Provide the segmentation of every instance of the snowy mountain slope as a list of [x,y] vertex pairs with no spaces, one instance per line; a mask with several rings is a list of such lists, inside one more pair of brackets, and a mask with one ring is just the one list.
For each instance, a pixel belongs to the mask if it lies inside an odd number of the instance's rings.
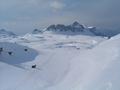
[[[29,71],[25,69],[20,68],[13,66],[3,63],[0,62],[0,68],[1,66],[0,72],[1,70],[0,79],[0,89],[3,90],[27,90],[31,88],[31,89],[35,89],[36,90],[36,89],[38,86],[39,84],[39,87],[45,85],[43,84],[47,84],[43,82],[45,81],[42,81],[39,75],[39,73],[35,73],[37,72],[33,70]],[[33,86],[34,85],[36,86]]]
[[[69,54],[70,56],[72,52],[68,52],[68,49],[67,51],[68,55],[64,57],[63,58],[65,59],[60,58],[58,60],[59,55],[63,55],[62,56],[66,54],[67,53],[62,51],[64,50],[49,50],[47,49],[43,51],[39,48],[40,49],[39,53],[43,54],[38,56],[37,56],[35,60],[33,62],[27,61],[20,63],[10,64],[13,66],[7,65],[9,64],[4,64],[0,62],[1,69],[2,75],[0,75],[0,88],[3,90],[8,90],[6,89],[13,90],[18,89],[18,90],[33,89],[37,90],[36,88],[40,89],[39,88],[41,87],[48,86],[52,84],[56,83],[64,76],[66,69],[67,71],[67,65],[66,67],[67,62],[65,63],[64,59],[70,60],[69,59]],[[38,68],[34,70],[35,69],[31,69],[31,65],[35,63],[36,65],[36,62],[38,66],[37,66]],[[12,60],[12,61],[15,60],[15,62],[19,60],[17,59],[10,59],[10,57],[8,62]],[[17,53],[21,52],[21,49],[23,50],[23,48],[21,48],[16,52]],[[11,78],[7,79],[8,73]],[[4,57],[9,57],[3,53],[1,54],[6,56]],[[60,69],[62,65],[65,68]],[[33,84],[35,84],[35,86],[29,87]],[[27,60],[31,58],[26,58]],[[6,43],[3,45],[6,46]],[[26,54],[22,52],[22,53],[26,55]],[[53,67],[57,67],[56,69]],[[57,72],[58,70],[59,68],[59,72]],[[50,58],[51,60],[49,63]],[[13,44],[12,44],[13,46],[15,45]],[[11,56],[14,57],[14,56],[15,55]],[[22,57],[17,57],[20,58]],[[20,86],[22,85],[23,87]],[[36,49],[38,49],[37,47]],[[60,60],[62,59],[62,61]],[[51,76],[50,74],[51,72]],[[12,80],[12,84],[11,82]],[[24,85],[25,83],[25,87]],[[37,85],[38,83],[38,87]],[[6,86],[7,84],[7,88]],[[10,81],[7,81],[8,80]]]
[[7,31],[4,29],[0,29],[0,38],[4,38],[11,37],[16,37],[17,35],[12,32],[8,31]]
[[[3,49],[0,54],[0,61],[13,65],[16,65],[21,63],[26,62],[33,60],[34,60],[34,59],[37,55],[37,51],[34,50],[25,46],[17,45],[19,44],[13,43],[1,42],[0,44],[0,48],[2,48]],[[11,51],[11,55],[10,53]]]
[[70,62],[71,64],[71,70],[63,81],[64,82],[62,82],[56,86],[51,87],[46,90],[50,90],[84,90],[118,90],[120,89],[119,85],[120,81],[119,82],[120,75],[119,71],[120,65],[120,50],[119,46],[120,42],[119,42],[120,37],[118,37],[119,39],[110,40],[103,43],[102,43],[96,47],[92,50],[90,50],[80,53],[82,55],[80,55],[75,58]]
[[29,45],[33,46],[31,45],[36,45],[40,46],[44,48],[50,48],[48,49],[53,48],[51,49],[58,48],[63,48],[61,47],[66,48],[77,48],[81,47],[81,49],[84,48],[91,48],[103,41],[107,39],[107,38],[100,37],[96,36],[91,37],[91,36],[78,35],[72,36],[59,34],[45,33],[43,34],[27,34],[21,37],[15,38],[11,40],[8,41],[12,42],[16,42],[21,44],[21,43]]
[[[17,50],[13,50],[17,54],[20,59],[17,58],[17,60],[14,55],[12,57],[14,58],[8,58],[9,61],[18,60],[21,60],[23,57],[26,62],[22,62],[15,64],[10,64],[6,62],[2,61],[0,61],[0,72],[3,74],[0,74],[0,90],[102,90],[119,90],[120,88],[118,84],[119,84],[119,68],[120,48],[119,50],[120,39],[119,35],[115,37],[114,37],[110,40],[108,40],[102,37],[78,35],[74,36],[61,35],[48,33],[43,33],[45,34],[39,34],[35,35],[31,34],[28,34],[22,37],[16,38],[8,41],[8,42],[12,42],[12,44],[1,42],[0,45],[4,44],[5,48],[9,47],[8,51],[9,50],[14,47]],[[36,70],[30,67],[35,64],[37,65]],[[24,48],[28,48],[27,54],[24,50]],[[9,54],[3,54],[4,57],[6,57]],[[25,54],[28,58],[24,58]],[[0,59],[3,60],[1,55]],[[29,41],[29,43],[25,41],[25,40]],[[22,56],[19,56],[21,52]]]

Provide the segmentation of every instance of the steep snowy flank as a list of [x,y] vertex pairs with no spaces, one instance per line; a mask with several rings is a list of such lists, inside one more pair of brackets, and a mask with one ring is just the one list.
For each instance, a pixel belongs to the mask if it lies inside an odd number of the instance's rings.
[[25,46],[22,46],[15,43],[1,42],[0,43],[0,50],[1,48],[0,53],[0,62],[4,62],[12,65],[17,65],[22,63],[27,62],[34,60],[34,59],[37,55],[37,51],[34,50]]
[[119,48],[120,42],[120,35],[119,35],[112,39],[102,43],[92,50],[90,50],[80,53],[81,54],[70,61],[70,68],[69,72],[66,76],[62,82],[55,86],[49,88],[46,90],[119,90],[120,88],[119,84],[120,82],[119,77],[120,79],[120,72],[119,74],[120,64],[120,46]]

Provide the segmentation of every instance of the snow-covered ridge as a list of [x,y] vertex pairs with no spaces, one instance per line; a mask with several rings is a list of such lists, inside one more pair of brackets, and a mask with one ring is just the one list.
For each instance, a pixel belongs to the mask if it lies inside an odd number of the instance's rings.
[[17,35],[10,31],[6,31],[5,29],[0,29],[0,37],[6,38],[9,37],[16,37]]
[[93,49],[86,52],[86,51],[81,53],[73,59],[70,62],[70,67],[71,69],[62,82],[56,85],[49,88],[44,90],[119,90],[120,88],[119,84],[120,82],[119,78],[120,74],[119,72],[120,66],[120,50],[119,46],[120,42],[120,37],[119,35],[112,39],[111,39],[102,43]]

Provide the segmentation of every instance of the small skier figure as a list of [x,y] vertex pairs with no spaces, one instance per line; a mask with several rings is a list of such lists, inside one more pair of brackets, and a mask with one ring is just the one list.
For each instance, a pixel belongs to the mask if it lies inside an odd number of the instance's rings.
[[24,49],[24,51],[28,51],[28,49]]
[[9,55],[12,55],[12,52],[8,52]]
[[0,55],[3,50],[3,48],[0,48]]
[[33,67],[31,68],[36,68],[36,64],[31,66]]
[[112,38],[110,37],[112,36],[108,36],[108,39]]

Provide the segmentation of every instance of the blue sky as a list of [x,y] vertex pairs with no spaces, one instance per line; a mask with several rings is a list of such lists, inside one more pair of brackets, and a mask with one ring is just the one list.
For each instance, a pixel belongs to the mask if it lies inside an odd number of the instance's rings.
[[55,24],[59,23],[64,24],[69,24],[75,21],[78,21],[83,24],[95,26],[105,28],[120,28],[119,24],[120,22],[120,4],[119,6],[120,0],[0,0],[0,28],[5,28],[5,29],[13,31],[17,33],[24,33],[32,31],[35,28],[43,28],[51,24]]

